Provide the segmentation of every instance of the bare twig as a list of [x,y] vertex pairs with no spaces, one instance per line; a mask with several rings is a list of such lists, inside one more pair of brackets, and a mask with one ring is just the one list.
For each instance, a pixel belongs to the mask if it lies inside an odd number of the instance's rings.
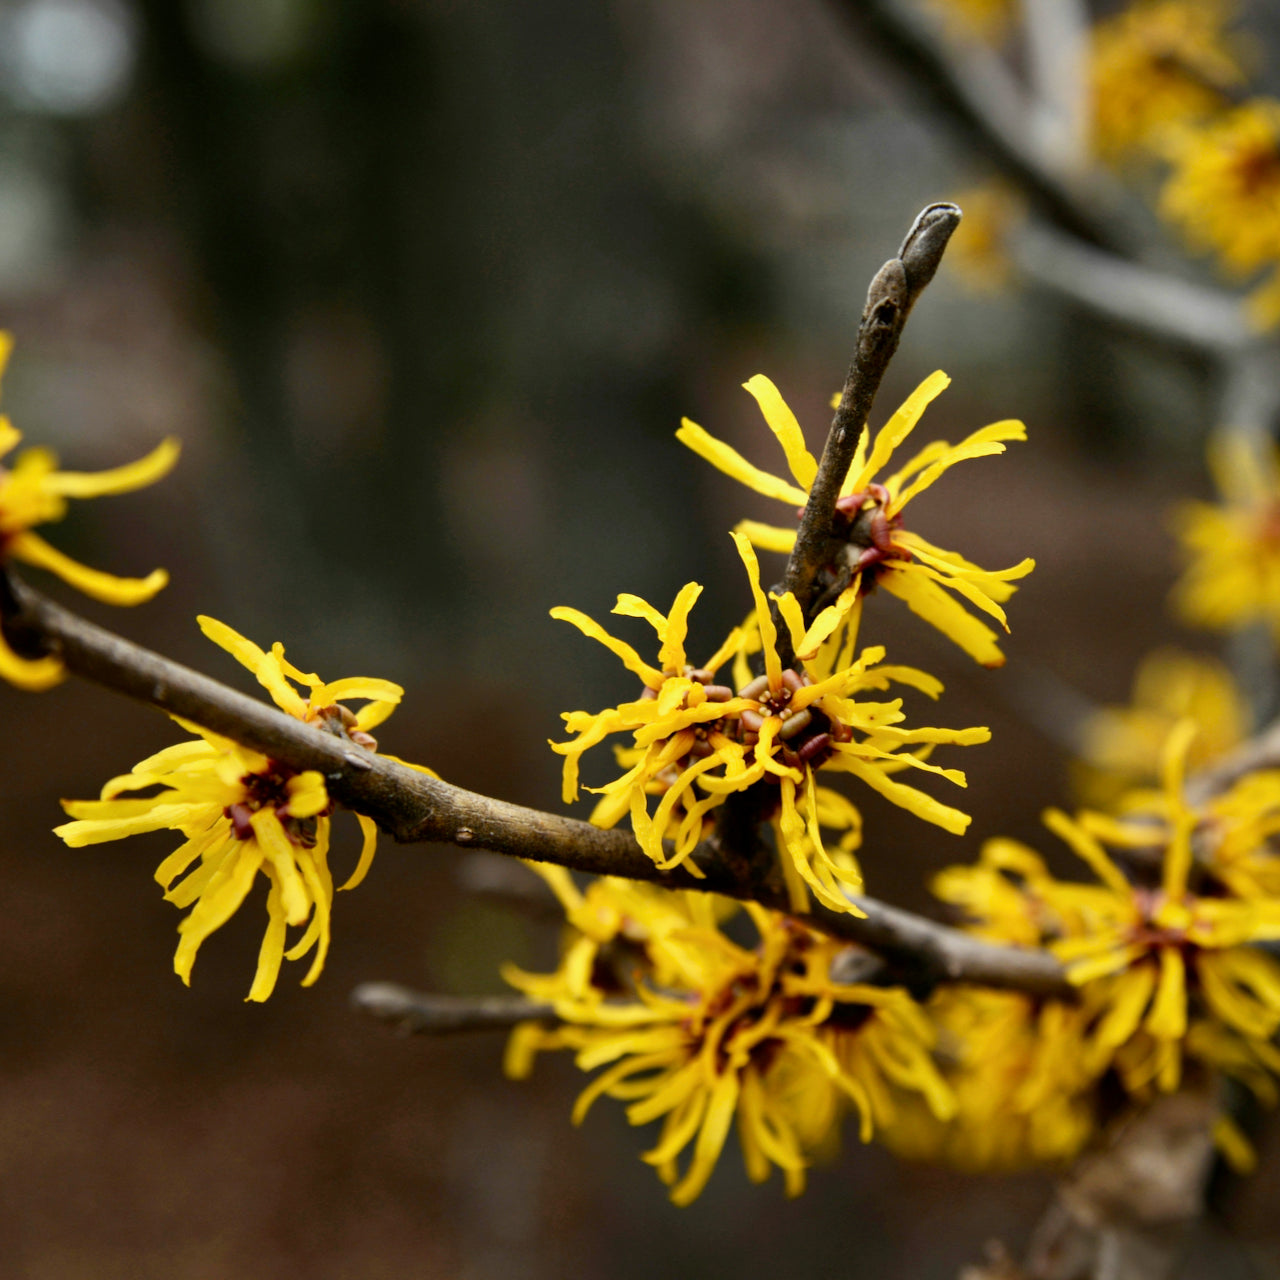
[[[299,770],[318,769],[335,801],[370,817],[397,840],[405,843],[435,841],[562,865],[588,874],[617,876],[750,899],[784,913],[790,906],[784,889],[769,885],[745,885],[709,845],[695,852],[702,877],[683,867],[660,872],[631,834],[481,796],[420,773],[300,721],[78,617],[9,575],[7,592],[0,591],[4,627],[11,644],[30,654],[56,652],[72,673],[203,726]],[[814,928],[874,950],[891,962],[903,980],[914,983],[969,982],[1070,999],[1073,993],[1057,960],[1046,952],[989,945],[960,932],[868,898],[858,898],[866,919],[817,905],[803,919]]]
[[[794,594],[806,615],[812,602],[814,582],[819,570],[833,559],[833,519],[838,498],[876,394],[914,304],[934,276],[950,238],[960,221],[961,212],[954,204],[940,203],[924,208],[909,231],[896,257],[885,263],[871,283],[847,377],[801,520],[782,586]],[[779,641],[785,643],[785,627]]]
[[401,1033],[441,1035],[480,1030],[509,1029],[521,1022],[554,1018],[554,1010],[551,1005],[534,1001],[522,996],[460,997],[417,992],[392,983],[374,982],[358,986],[351,992],[350,1001],[354,1009],[396,1026]]

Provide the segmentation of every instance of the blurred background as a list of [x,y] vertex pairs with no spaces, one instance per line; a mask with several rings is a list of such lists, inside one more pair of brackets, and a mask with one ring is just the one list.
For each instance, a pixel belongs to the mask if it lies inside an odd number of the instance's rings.
[[[777,450],[742,382],[759,371],[773,377],[819,448],[871,277],[927,202],[956,198],[987,175],[986,162],[820,0],[541,0],[1,0],[0,5],[0,322],[18,336],[3,399],[17,426],[77,470],[116,466],[175,433],[185,444],[179,469],[155,490],[80,506],[53,535],[65,551],[119,574],[169,567],[173,585],[135,613],[75,605],[147,645],[247,689],[246,674],[199,636],[193,616],[206,611],[324,676],[383,675],[408,690],[380,743],[468,787],[539,807],[559,808],[558,712],[613,703],[631,688],[610,654],[546,615],[558,603],[603,617],[622,589],[666,607],[685,580],[705,582],[691,650],[709,652],[748,604],[727,529],[741,515],[777,515],[680,448],[672,434],[685,414],[771,470]],[[336,903],[334,949],[319,985],[302,991],[293,965],[266,1007],[244,1005],[265,917],[252,905],[203,947],[190,991],[170,971],[178,915],[151,879],[169,836],[69,851],[51,835],[61,796],[83,797],[176,735],[157,713],[73,682],[39,697],[0,688],[0,1274],[39,1279],[373,1277],[951,1276],[994,1235],[1020,1247],[1051,1186],[1044,1177],[979,1178],[903,1165],[855,1140],[798,1202],[747,1184],[733,1146],[695,1207],[672,1210],[618,1107],[600,1104],[579,1131],[567,1119],[582,1079],[568,1062],[544,1058],[530,1084],[503,1080],[500,1038],[402,1040],[347,1010],[349,989],[374,978],[458,993],[501,991],[498,963],[550,964],[555,928],[461,891],[457,849],[383,846],[367,883]],[[960,841],[869,801],[864,861],[870,892],[925,909],[927,875],[1000,832],[1040,843],[1039,810],[1066,797],[1066,764],[1053,722],[1083,699],[1123,702],[1136,658],[1175,633],[1164,606],[1175,568],[1165,513],[1177,496],[1209,492],[1199,456],[1218,393],[1213,371],[1195,355],[1123,332],[1042,292],[974,295],[946,264],[913,316],[874,420],[939,366],[955,379],[920,431],[953,439],[1004,416],[1026,419],[1031,439],[999,460],[965,464],[931,492],[912,527],[992,568],[1034,555],[1039,567],[1014,600],[1006,670],[983,672],[888,600],[868,609],[863,636],[940,675],[949,688],[930,723],[992,725],[994,743],[946,759],[969,770],[970,835]],[[1266,1166],[1226,1207],[1233,1243],[1215,1253],[1214,1275],[1280,1275],[1280,1244]]]

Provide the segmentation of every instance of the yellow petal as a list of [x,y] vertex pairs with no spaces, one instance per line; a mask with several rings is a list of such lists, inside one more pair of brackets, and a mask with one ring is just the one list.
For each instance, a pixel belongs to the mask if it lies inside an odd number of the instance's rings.
[[60,659],[51,655],[36,659],[24,659],[12,651],[0,629],[0,678],[24,690],[38,692],[52,688],[65,678],[65,669]]
[[363,836],[361,851],[356,868],[346,882],[339,887],[340,891],[354,889],[364,880],[371,866],[375,851],[378,829],[376,823],[370,818],[361,814],[355,814]]
[[963,834],[971,822],[971,817],[963,812],[943,804],[925,793],[904,784],[893,781],[880,769],[853,756],[841,754],[841,767],[854,774],[893,803],[913,813],[917,816],[956,835]]
[[738,1078],[736,1073],[727,1070],[713,1087],[705,1116],[696,1141],[693,1157],[686,1175],[671,1191],[670,1200],[679,1207],[687,1205],[697,1198],[713,1171],[727,1136],[735,1112],[738,1094]]
[[1160,952],[1160,972],[1159,985],[1144,1027],[1152,1035],[1161,1040],[1179,1040],[1185,1035],[1187,1022],[1185,968],[1181,953],[1175,947],[1163,947]]
[[168,573],[162,569],[156,569],[144,579],[122,578],[84,566],[58,551],[39,536],[27,530],[17,534],[10,540],[8,550],[14,557],[51,572],[81,592],[105,603],[126,606],[136,605],[150,599],[168,583]]
[[149,454],[135,462],[113,469],[97,473],[55,472],[45,482],[47,489],[63,497],[84,498],[129,492],[153,483],[168,473],[177,461],[182,447],[177,439],[168,437]]
[[743,519],[735,526],[735,530],[748,538],[755,547],[770,551],[789,554],[793,550],[796,538],[796,528],[781,528],[753,520]]
[[206,615],[198,615],[197,621],[203,634],[214,643],[225,650],[238,662],[252,672],[282,710],[300,719],[305,718],[308,706],[285,677],[278,657],[268,653],[226,624]]
[[686,418],[676,433],[676,438],[715,467],[751,489],[765,496],[783,501],[795,506],[803,506],[809,497],[805,491],[755,467],[728,445],[714,438],[701,427]]
[[914,613],[943,633],[978,662],[987,667],[1000,667],[1006,660],[996,641],[996,633],[970,614],[935,582],[922,573],[912,571],[911,565],[900,569],[891,565],[877,575],[877,584],[885,590],[903,600]]
[[777,650],[777,631],[772,619],[768,602],[760,586],[758,561],[749,541],[740,533],[732,531],[730,535],[748,572],[749,581],[755,603],[756,622],[760,633],[769,687],[776,692],[781,689],[781,662]]
[[644,662],[630,645],[613,637],[588,616],[573,608],[560,606],[550,609],[550,615],[553,619],[566,621],[577,627],[584,635],[601,643],[618,657],[626,667],[639,677],[647,686],[655,690],[660,689],[664,678],[662,673]]
[[689,613],[703,590],[702,586],[692,581],[683,586],[674,601],[661,634],[662,643],[658,659],[665,671],[682,674],[686,664],[685,643],[687,635]]
[[915,427],[928,404],[949,385],[950,379],[944,372],[937,371],[924,380],[903,403],[877,435],[869,458],[858,473],[849,483],[849,492],[862,492],[885,465],[897,447]]
[[287,925],[278,883],[273,881],[268,892],[267,909],[269,920],[260,949],[254,980],[246,1001],[264,1002],[272,993],[276,984],[284,953],[284,943]]
[[806,446],[802,432],[794,415],[771,380],[759,373],[743,385],[756,400],[768,424],[784,450],[791,473],[799,486],[806,491],[811,487],[817,470],[817,462]]

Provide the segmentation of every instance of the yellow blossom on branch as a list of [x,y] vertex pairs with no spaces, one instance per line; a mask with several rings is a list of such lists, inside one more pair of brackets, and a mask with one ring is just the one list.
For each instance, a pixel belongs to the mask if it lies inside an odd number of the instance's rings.
[[1187,567],[1173,594],[1174,607],[1186,622],[1216,631],[1239,630],[1257,622],[1266,623],[1276,644],[1280,646],[1280,451],[1270,442],[1258,441],[1244,433],[1230,432],[1211,442],[1208,463],[1224,502],[1220,506],[1202,502],[1185,502],[1174,512],[1174,529]]
[[[688,856],[704,835],[708,815],[731,796],[751,791],[762,819],[775,814],[783,868],[797,910],[806,906],[805,886],[834,909],[857,912],[847,893],[860,891],[863,882],[847,841],[833,855],[820,835],[823,822],[856,832],[861,822],[855,807],[816,785],[819,770],[848,772],[894,803],[957,835],[967,828],[969,816],[890,776],[901,769],[927,770],[963,787],[964,773],[930,764],[922,756],[937,744],[971,745],[989,740],[988,729],[906,729],[900,699],[870,701],[864,696],[897,681],[936,697],[942,686],[933,677],[909,667],[883,665],[884,648],[868,648],[854,661],[833,670],[822,616],[806,633],[793,596],[778,602],[801,661],[784,670],[769,606],[760,585],[757,559],[746,536],[734,534],[756,600],[751,629],[759,636],[765,672],[736,691],[714,683],[714,673],[744,639],[736,632],[703,670],[688,668],[683,647],[688,611],[701,588],[688,583],[666,617],[635,597],[621,596],[616,612],[646,618],[659,634],[661,667],[650,666],[630,647],[575,610],[552,611],[613,650],[645,685],[640,698],[597,713],[568,712],[563,719],[576,740],[550,745],[565,758],[564,795],[567,802],[577,797],[579,759],[612,732],[630,732],[633,743],[619,754],[627,771],[605,786],[591,821],[609,828],[629,812],[638,843],[661,868],[683,864],[698,872]],[[648,800],[661,797],[651,813]]]
[[521,991],[552,1003],[562,1026],[524,1023],[513,1032],[506,1062],[509,1075],[527,1076],[539,1051],[570,1048],[581,1070],[604,1069],[579,1097],[572,1118],[578,1124],[601,1095],[625,1101],[632,1125],[663,1121],[656,1145],[642,1157],[655,1168],[676,1204],[686,1205],[702,1193],[735,1120],[749,1178],[762,1183],[775,1165],[782,1169],[788,1194],[799,1195],[814,1157],[834,1144],[842,1116],[856,1109],[864,1142],[878,1125],[894,1123],[894,1093],[917,1092],[940,1117],[950,1115],[953,1101],[930,1057],[932,1030],[907,992],[838,980],[839,944],[754,904],[746,905],[758,940],[750,947],[729,939],[719,922],[736,908],[703,894],[658,892],[666,905],[631,916],[633,887],[612,879],[594,882],[585,893],[603,916],[609,903],[632,948],[624,957],[629,973],[610,977],[596,950],[586,989],[573,926],[560,970],[550,975],[527,974],[508,965],[503,975]]
[[1225,109],[1245,79],[1239,61],[1224,32],[1232,7],[1216,0],[1142,0],[1098,23],[1093,27],[1091,63],[1093,134],[1098,152],[1109,160],[1119,160],[1140,149],[1156,147],[1174,129],[1209,118]]
[[[985,880],[951,871],[940,880],[940,891],[968,913],[986,937],[999,937],[1002,920],[1013,921],[1021,942],[1028,922],[1065,965],[1069,981],[1078,986],[1089,1021],[1088,1050],[1097,1076],[1113,1066],[1130,1092],[1176,1089],[1190,1027],[1202,1021],[1254,1047],[1266,1045],[1280,1026],[1280,964],[1252,944],[1280,936],[1280,899],[1258,892],[1256,882],[1237,882],[1243,893],[1215,873],[1213,858],[1200,865],[1192,841],[1214,833],[1204,814],[1188,806],[1183,793],[1187,753],[1196,728],[1193,721],[1182,721],[1170,735],[1164,749],[1160,793],[1135,793],[1116,816],[1085,810],[1072,819],[1056,809],[1046,812],[1045,823],[1091,868],[1097,883],[1064,882],[1050,876],[1034,854],[1007,868],[1009,883],[1026,898],[1020,914],[1004,895],[984,888]],[[1000,909],[987,914],[988,901]]]
[[937,1056],[944,1077],[955,1098],[954,1115],[941,1119],[908,1094],[898,1100],[900,1118],[882,1131],[882,1140],[896,1154],[912,1159],[948,1163],[969,1172],[1005,1171],[1046,1164],[1060,1164],[1074,1157],[1096,1131],[1096,1080],[1088,1069],[1084,1038],[1086,1018],[1081,1007],[1053,1001],[1038,1001],[1020,993],[959,986],[940,987],[925,1007],[937,1031]]
[[[987,667],[1004,664],[995,632],[966,609],[968,604],[1009,630],[1002,604],[1017,590],[1012,584],[1035,568],[1031,558],[1003,571],[988,571],[902,527],[904,508],[958,461],[1005,452],[1005,441],[1026,439],[1024,424],[1011,420],[990,424],[953,447],[943,440],[930,443],[891,474],[879,479],[897,449],[916,426],[928,404],[950,383],[946,374],[937,371],[918,386],[871,442],[865,426],[837,506],[833,536],[842,546],[839,562],[826,567],[822,588],[834,596],[832,629],[846,620],[855,628],[861,599],[876,585],[903,600],[910,609]],[[818,468],[795,417],[770,379],[758,374],[745,383],[783,449],[792,476],[790,480],[764,472],[690,420],[684,419],[676,438],[719,469],[760,494],[803,509]],[[744,519],[736,528],[758,548],[789,553],[795,545],[796,530]]]
[[[154,451],[134,463],[95,474],[59,471],[55,455],[42,447],[23,450],[10,468],[0,463],[0,565],[11,558],[51,572],[72,586],[98,600],[117,605],[135,605],[150,599],[166,584],[169,575],[159,568],[142,579],[121,578],[84,566],[59,551],[31,530],[37,525],[58,521],[65,515],[68,499],[126,493],[161,479],[178,460],[178,441],[166,438]],[[41,691],[59,682],[65,673],[61,662],[53,656],[30,660],[13,653],[0,631],[0,677],[21,688]],[[0,460],[21,441],[22,434],[0,414]],[[0,377],[4,371],[14,343],[10,334],[0,331]]]
[[[1160,199],[1160,214],[1178,226],[1193,248],[1214,252],[1227,270],[1241,276],[1280,263],[1280,100],[1255,97],[1203,126],[1179,131],[1167,146],[1173,167]],[[1258,304],[1266,309],[1266,296]]]
[[[334,884],[328,864],[332,805],[320,772],[296,770],[195,725],[177,721],[200,737],[162,750],[106,784],[97,801],[63,801],[72,821],[55,830],[73,848],[167,828],[181,832],[186,841],[155,872],[167,900],[190,911],[180,924],[174,971],[188,984],[199,946],[240,908],[260,873],[268,880],[268,924],[248,1000],[263,1001],[272,994],[283,959],[295,960],[315,951],[303,985],[317,980],[328,952]],[[383,679],[355,677],[328,683],[289,664],[279,643],[267,653],[220,621],[200,617],[203,633],[252,671],[284,712],[374,750],[377,744],[368,732],[392,713],[403,693],[401,687]],[[375,851],[376,827],[370,818],[355,814],[364,838],[357,866],[341,889],[355,888],[366,876]],[[286,950],[287,927],[306,925],[302,935]],[[339,699],[364,699],[365,705],[353,714]]]

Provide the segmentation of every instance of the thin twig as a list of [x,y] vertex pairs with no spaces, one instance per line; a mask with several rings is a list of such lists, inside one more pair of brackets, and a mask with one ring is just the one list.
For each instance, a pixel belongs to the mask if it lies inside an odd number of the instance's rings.
[[[836,504],[876,394],[914,304],[934,276],[947,245],[960,220],[961,212],[954,204],[940,203],[924,208],[909,231],[896,257],[886,262],[871,282],[846,380],[800,523],[783,581],[783,589],[793,593],[807,616],[818,571],[833,559],[833,521]],[[779,642],[784,642],[786,631],[783,627]]]
[[[26,654],[56,653],[74,674],[198,724],[295,768],[322,772],[331,798],[369,817],[400,843],[441,842],[557,864],[592,875],[611,875],[754,900],[771,909],[788,912],[786,891],[770,885],[744,885],[709,844],[694,852],[703,876],[683,867],[661,872],[627,831],[600,829],[584,822],[472,793],[414,770],[305,723],[86,621],[8,574],[8,611],[2,620],[9,642]],[[1059,962],[1045,951],[995,946],[867,897],[855,899],[866,919],[816,904],[802,919],[816,929],[872,949],[891,962],[905,983],[967,982],[1062,998],[1073,995]]]
[[520,996],[461,997],[417,992],[399,985],[385,982],[372,982],[358,986],[351,992],[350,1001],[354,1008],[382,1021],[394,1024],[401,1033],[441,1035],[480,1030],[509,1029],[521,1022],[555,1018],[553,1006]]

